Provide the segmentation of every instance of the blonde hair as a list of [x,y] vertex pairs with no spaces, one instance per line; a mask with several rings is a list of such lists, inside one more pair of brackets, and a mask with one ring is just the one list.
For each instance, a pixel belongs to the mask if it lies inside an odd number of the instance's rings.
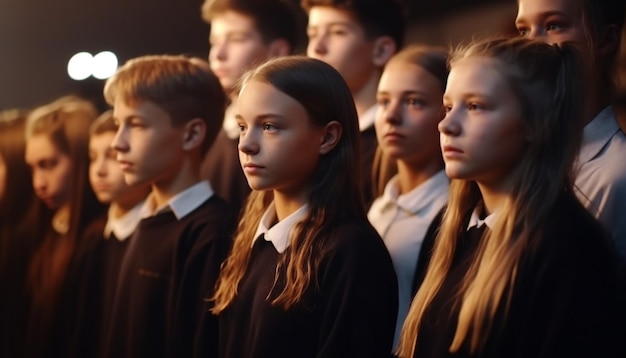
[[[268,83],[301,103],[308,113],[308,119],[315,125],[323,126],[331,121],[338,121],[342,128],[342,134],[336,147],[330,152],[322,156],[313,176],[308,194],[308,213],[296,226],[290,238],[290,246],[281,257],[275,273],[275,283],[284,273],[285,287],[280,293],[271,292],[273,305],[279,305],[287,309],[298,303],[304,294],[312,285],[316,285],[316,274],[321,261],[326,255],[325,251],[334,228],[346,217],[357,218],[367,221],[361,195],[360,185],[356,175],[359,161],[358,154],[358,117],[351,94],[341,75],[329,65],[321,61],[301,56],[285,56],[268,62],[244,76],[243,83],[254,80]],[[218,314],[229,306],[236,297],[238,286],[247,268],[255,232],[262,215],[273,199],[273,191],[260,192],[254,190],[247,199],[235,236],[234,245],[222,268],[213,299],[216,303],[211,312]]]
[[[582,129],[580,84],[581,60],[575,48],[566,44],[561,47],[521,38],[485,40],[458,49],[451,60],[451,68],[457,61],[470,57],[486,57],[498,60],[498,69],[517,97],[523,110],[521,117],[530,132],[527,148],[514,172],[511,192],[493,228],[483,235],[476,256],[463,280],[455,298],[460,306],[456,331],[449,351],[454,352],[467,345],[472,354],[480,351],[485,345],[498,322],[493,322],[497,312],[503,311],[505,319],[508,311],[520,260],[532,243],[542,239],[541,230],[548,213],[552,210],[559,194],[566,190],[571,192],[573,183],[573,164],[580,144]],[[419,338],[420,325],[425,312],[440,289],[451,266],[458,240],[466,230],[469,215],[482,199],[476,182],[452,179],[450,187],[450,198],[425,279],[413,302],[403,327],[398,353],[399,357],[412,357]]]

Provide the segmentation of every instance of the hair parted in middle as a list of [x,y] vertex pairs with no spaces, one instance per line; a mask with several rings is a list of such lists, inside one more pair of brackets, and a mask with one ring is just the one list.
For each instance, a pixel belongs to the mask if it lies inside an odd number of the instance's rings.
[[[484,346],[494,326],[494,318],[500,308],[508,309],[518,265],[529,245],[542,239],[541,230],[549,213],[553,210],[558,197],[565,191],[573,191],[573,168],[582,137],[582,76],[583,62],[579,49],[571,44],[553,45],[523,38],[481,40],[458,48],[451,56],[450,64],[453,71],[456,63],[470,57],[482,57],[496,60],[496,68],[519,101],[522,112],[520,117],[528,130],[527,148],[513,171],[510,196],[499,213],[497,222],[481,241],[477,256],[463,280],[456,298],[461,306],[455,334],[450,350],[456,352],[466,343],[472,352],[477,352]],[[466,230],[468,217],[481,200],[481,194],[476,181],[451,179],[450,198],[425,279],[413,302],[402,332],[398,355],[403,358],[413,356],[421,320],[427,307],[440,289],[454,257],[458,237]]]
[[[366,216],[360,189],[360,182],[357,177],[359,162],[359,136],[357,112],[350,91],[341,75],[331,66],[319,60],[301,56],[286,56],[271,60],[244,75],[242,82],[242,89],[247,82],[256,81],[267,83],[299,102],[305,108],[312,125],[323,126],[332,121],[337,121],[342,127],[341,136],[336,147],[328,153],[322,156],[312,178],[308,196],[308,212],[305,218],[297,224],[290,238],[290,245],[279,263],[276,275],[284,268],[286,284],[283,289],[272,302],[287,309],[300,301],[306,290],[316,283],[315,273],[325,254],[324,249],[334,229],[345,217],[356,217],[366,222]],[[237,294],[237,287],[247,268],[255,232],[263,214],[273,199],[273,191],[253,191],[247,201],[236,232],[232,251],[223,266],[214,297],[215,303],[213,310],[216,314],[226,309]]]

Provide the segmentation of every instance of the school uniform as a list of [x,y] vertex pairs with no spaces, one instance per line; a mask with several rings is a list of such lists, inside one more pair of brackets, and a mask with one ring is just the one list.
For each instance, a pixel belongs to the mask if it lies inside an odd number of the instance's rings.
[[360,179],[362,184],[362,188],[365,207],[369,208],[375,198],[374,197],[374,189],[372,181],[372,174],[374,158],[378,144],[374,125],[377,108],[375,104],[359,117],[360,141],[360,154],[361,168]]
[[386,185],[383,195],[375,200],[368,213],[368,218],[370,222],[381,236],[392,258],[398,280],[399,306],[394,341],[394,348],[397,344],[401,330],[417,286],[415,282],[417,264],[422,244],[434,220],[447,202],[449,181],[445,171],[441,170],[426,181],[409,192],[402,195],[399,194],[398,175],[394,176]]
[[440,289],[426,310],[420,328],[414,357],[626,357],[624,342],[626,318],[624,311],[624,288],[619,275],[616,253],[605,230],[577,201],[573,194],[564,193],[546,220],[543,231],[544,239],[532,239],[521,260],[516,274],[508,312],[504,315],[503,302],[497,310],[488,340],[483,350],[477,354],[470,354],[467,343],[456,353],[450,353],[449,348],[455,333],[461,301],[455,296],[460,284],[478,253],[482,233],[493,226],[494,216],[489,216],[483,221],[477,219],[477,211],[473,214],[466,233],[459,238],[451,267]]
[[309,287],[299,303],[287,310],[271,302],[285,286],[285,265],[281,267],[276,282],[275,275],[278,263],[290,248],[289,234],[296,223],[304,217],[307,207],[303,207],[270,228],[275,216],[273,203],[268,209],[259,224],[246,271],[239,284],[237,295],[231,303],[219,316],[219,357],[229,358],[276,357],[384,357],[390,355],[397,310],[397,285],[392,263],[381,239],[369,224],[359,219],[346,217],[344,221],[333,230],[326,246],[319,248],[323,253],[316,279]]
[[[142,218],[122,260],[110,324],[107,331],[107,342],[104,352],[104,357],[190,357],[196,344],[213,343],[214,336],[207,336],[205,342],[197,342],[196,337],[205,303],[205,298],[209,297],[217,278],[219,267],[229,248],[232,220],[226,203],[214,194],[209,182],[203,181],[192,186],[172,198],[165,207],[156,208],[153,199],[150,195],[142,209]],[[215,320],[213,335],[217,326]]]
[[575,184],[577,191],[577,195],[585,207],[602,222],[613,238],[617,249],[623,261],[626,261],[626,221],[623,216],[626,211],[626,161],[623,156],[626,151],[626,136],[619,126],[613,107],[609,106],[602,111],[590,122],[584,128],[582,144],[579,155]]
[[209,181],[214,189],[217,195],[227,201],[235,215],[239,214],[242,207],[251,190],[240,164],[238,147],[240,130],[234,116],[234,109],[232,105],[227,108],[222,128],[218,134],[214,142],[205,156],[201,170],[201,176]]

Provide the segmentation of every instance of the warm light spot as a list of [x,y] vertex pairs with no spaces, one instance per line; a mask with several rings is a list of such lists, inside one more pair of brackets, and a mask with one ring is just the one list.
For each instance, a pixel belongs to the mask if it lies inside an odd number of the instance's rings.
[[72,79],[77,80],[83,80],[89,77],[92,73],[93,62],[93,57],[90,53],[86,52],[80,52],[72,56],[68,63],[67,68],[68,74]]
[[95,78],[100,79],[104,79],[108,78],[114,74],[117,69],[118,64],[118,60],[116,56],[113,52],[108,51],[104,51],[95,55],[93,59],[92,70],[92,74]]

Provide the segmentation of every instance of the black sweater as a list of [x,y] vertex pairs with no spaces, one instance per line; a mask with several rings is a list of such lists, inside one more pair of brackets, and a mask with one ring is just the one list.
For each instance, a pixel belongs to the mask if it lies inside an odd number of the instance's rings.
[[[218,275],[220,265],[229,249],[232,221],[229,209],[223,200],[215,195],[179,221],[170,210],[142,220],[132,238],[121,267],[113,307],[113,312],[107,334],[107,345],[104,352],[106,357],[116,358],[125,357],[190,357],[197,345],[214,344],[211,339],[216,333],[217,321],[207,326],[201,326],[200,319],[206,306],[205,299],[209,297]],[[204,340],[197,340],[203,335],[198,332],[201,327],[213,330]]]
[[220,327],[219,357],[229,358],[252,357],[264,358],[295,357],[384,357],[390,355],[397,311],[397,283],[391,259],[380,237],[367,223],[353,220],[336,228],[327,247],[321,249],[325,252],[318,271],[318,286],[308,289],[300,303],[286,311],[282,307],[272,306],[271,301],[284,286],[284,270],[282,271],[274,289],[268,299],[274,281],[277,262],[283,254],[278,253],[272,243],[259,237],[254,244],[247,270],[239,285],[238,294],[232,303],[219,317]]
[[625,357],[624,343],[626,321],[623,278],[619,272],[615,250],[609,238],[598,222],[584,209],[572,195],[564,194],[560,198],[546,223],[543,240],[533,239],[520,263],[506,320],[501,306],[496,315],[493,328],[483,351],[477,354],[470,354],[467,345],[454,354],[447,352],[455,332],[460,305],[453,297],[463,276],[476,253],[480,238],[480,232],[470,231],[460,239],[459,248],[449,274],[442,287],[425,313],[414,357]]

